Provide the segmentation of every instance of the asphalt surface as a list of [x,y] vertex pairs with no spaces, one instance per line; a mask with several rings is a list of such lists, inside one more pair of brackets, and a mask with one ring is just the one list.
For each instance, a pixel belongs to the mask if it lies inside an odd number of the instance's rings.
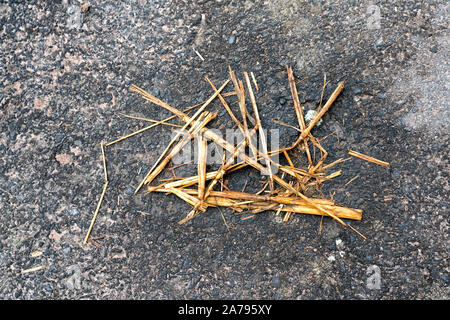
[[[90,1],[90,10],[82,11],[77,1],[2,1],[0,11],[0,299],[415,299],[449,299],[448,227],[449,165],[449,6],[447,1],[213,1],[135,1]],[[207,75],[218,85],[226,79],[229,64],[241,78],[244,71],[254,72],[260,87],[257,96],[264,127],[282,129],[281,144],[290,145],[298,133],[272,122],[276,118],[295,126],[296,120],[286,76],[286,64],[293,65],[303,106],[314,108],[319,104],[324,72],[330,82],[324,95],[328,97],[339,81],[345,80],[345,89],[313,134],[319,138],[337,132],[323,142],[331,161],[345,155],[350,148],[390,162],[389,169],[356,159],[341,164],[342,176],[325,185],[323,191],[344,205],[364,209],[363,220],[350,223],[367,237],[367,241],[325,216],[319,236],[320,216],[296,215],[285,224],[270,211],[246,220],[227,209],[221,211],[231,229],[227,229],[218,210],[210,210],[182,227],[177,224],[190,208],[175,196],[131,194],[170,139],[170,129],[162,126],[107,148],[109,187],[92,234],[100,246],[82,244],[103,186],[103,171],[99,144],[146,126],[146,122],[118,117],[117,111],[162,120],[170,113],[146,102],[128,89],[134,83],[181,110],[205,99],[213,93],[203,77]],[[229,177],[229,184],[239,191],[248,177],[248,190],[258,185],[259,174],[250,169],[246,173]],[[219,109],[221,123],[227,125],[228,119],[217,101],[210,107]],[[177,175],[188,175],[189,166],[178,168]],[[23,270],[41,266],[45,269],[23,274]],[[37,257],[30,256],[36,249],[43,253]],[[359,174],[351,184],[343,184]]]

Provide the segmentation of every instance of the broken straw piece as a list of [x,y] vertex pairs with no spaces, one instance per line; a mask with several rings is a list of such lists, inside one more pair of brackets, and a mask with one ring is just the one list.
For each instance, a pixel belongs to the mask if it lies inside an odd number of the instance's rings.
[[45,266],[43,265],[39,265],[41,266],[38,266],[24,270],[22,268],[21,272],[22,274],[26,274],[27,273],[39,271],[45,269]]
[[86,244],[90,236],[93,226],[95,222],[100,208],[104,197],[106,193],[107,188],[109,183],[109,181],[106,181],[104,185],[102,193],[93,216],[91,223],[84,240],[84,244]]
[[372,157],[352,150],[351,150],[347,153],[350,155],[367,161],[370,162],[386,167],[389,167],[390,164],[389,163]]

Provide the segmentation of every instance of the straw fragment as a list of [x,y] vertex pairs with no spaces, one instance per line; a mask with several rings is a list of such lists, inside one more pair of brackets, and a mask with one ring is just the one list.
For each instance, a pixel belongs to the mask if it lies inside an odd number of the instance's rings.
[[95,222],[100,208],[104,197],[106,193],[107,188],[109,183],[109,181],[106,181],[104,185],[102,193],[93,216],[90,226],[84,239],[84,244],[86,244],[87,243],[91,232]]
[[266,162],[266,166],[267,170],[265,170],[269,176],[269,187],[272,192],[274,187],[273,182],[273,175],[267,149],[267,142],[266,138],[261,122],[258,109],[250,80],[247,72],[244,72],[244,75],[249,93],[255,116],[256,121],[258,126],[261,146],[262,150],[262,154]]
[[203,137],[202,135],[199,135],[197,140],[198,142],[198,178],[199,176],[198,183],[198,197],[201,201],[204,197],[205,192],[206,176],[206,172],[207,150],[207,142]]
[[45,266],[43,265],[39,265],[41,266],[38,266],[24,270],[22,268],[21,273],[24,274],[25,274],[38,271],[45,269]]
[[347,153],[350,155],[367,161],[370,162],[386,167],[389,167],[390,164],[389,163],[372,157],[355,151],[351,150]]

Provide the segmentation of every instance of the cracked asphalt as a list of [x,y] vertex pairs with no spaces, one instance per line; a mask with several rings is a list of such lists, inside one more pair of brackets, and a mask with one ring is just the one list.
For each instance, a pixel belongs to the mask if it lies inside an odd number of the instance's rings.
[[[199,1],[171,0],[89,1],[89,8],[78,1],[7,1],[0,5],[0,299],[449,299],[448,225],[449,199],[449,6],[447,1],[303,1],[299,0],[251,1]],[[320,101],[323,76],[330,80],[324,95],[328,97],[340,81],[345,80],[345,89],[313,133],[317,138],[336,132],[323,142],[332,162],[353,149],[391,163],[389,169],[356,159],[340,164],[344,174],[324,185],[323,192],[344,205],[364,209],[363,220],[351,224],[367,237],[367,241],[324,216],[322,230],[318,235],[321,220],[318,216],[295,215],[285,224],[272,211],[244,220],[229,209],[221,210],[231,229],[227,228],[219,211],[212,209],[185,225],[176,224],[190,208],[177,197],[132,192],[170,140],[170,128],[160,126],[106,149],[110,183],[92,234],[100,246],[82,244],[104,182],[99,144],[144,127],[148,123],[120,117],[119,112],[162,120],[170,114],[129,91],[130,84],[137,84],[180,110],[202,101],[213,93],[203,77],[209,76],[217,86],[226,79],[229,64],[241,78],[244,71],[255,73],[260,89],[257,96],[263,127],[281,129],[281,144],[290,145],[298,133],[271,121],[276,118],[294,126],[296,122],[285,66],[293,66],[302,105],[314,109]],[[229,176],[229,185],[239,191],[248,179],[248,190],[258,187],[259,173],[249,169],[242,174]],[[218,126],[230,124],[217,100],[211,106],[219,110]],[[176,175],[187,175],[193,167],[176,168]],[[44,269],[25,273],[21,272],[41,265]],[[343,185],[357,175],[351,184]]]

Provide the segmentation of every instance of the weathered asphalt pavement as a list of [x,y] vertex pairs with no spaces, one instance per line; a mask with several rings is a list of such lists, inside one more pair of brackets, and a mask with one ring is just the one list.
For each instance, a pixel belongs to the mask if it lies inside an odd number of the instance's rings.
[[[293,0],[278,1],[133,1],[90,1],[90,10],[83,12],[78,1],[2,1],[0,13],[0,299],[177,299],[244,299],[449,299],[448,229],[449,163],[449,6],[447,1],[308,1]],[[101,247],[82,243],[102,189],[103,173],[99,144],[144,127],[146,123],[117,116],[117,111],[161,120],[170,113],[148,103],[129,90],[130,83],[138,85],[180,109],[195,104],[212,94],[203,76],[209,75],[217,85],[226,79],[228,64],[242,77],[242,71],[255,72],[260,88],[257,96],[264,127],[283,129],[282,142],[287,145],[295,139],[296,131],[274,124],[275,118],[294,125],[296,121],[286,76],[286,64],[293,65],[303,106],[312,108],[319,103],[324,72],[330,82],[324,95],[329,96],[340,80],[347,81],[343,92],[313,134],[318,137],[337,132],[323,142],[331,161],[345,155],[350,148],[390,162],[388,169],[356,159],[341,164],[342,176],[325,185],[323,191],[345,205],[364,209],[363,221],[351,223],[368,238],[364,240],[330,219],[324,217],[322,234],[318,235],[321,217],[296,215],[286,224],[269,211],[247,220],[224,209],[224,217],[233,228],[228,231],[218,210],[210,210],[184,226],[176,224],[190,208],[175,196],[133,194],[133,190],[170,140],[170,128],[160,127],[107,148],[110,185],[92,234]],[[230,176],[229,183],[240,191],[246,179],[261,180],[259,174],[249,169],[246,175]],[[211,106],[220,110],[222,123],[229,122],[217,101]],[[42,271],[20,273],[36,266],[46,266]],[[188,168],[180,167],[176,174],[187,174]],[[30,257],[36,249],[44,253],[38,257]],[[358,174],[359,178],[344,187],[345,183]],[[195,54],[194,48],[205,58],[204,62]]]

